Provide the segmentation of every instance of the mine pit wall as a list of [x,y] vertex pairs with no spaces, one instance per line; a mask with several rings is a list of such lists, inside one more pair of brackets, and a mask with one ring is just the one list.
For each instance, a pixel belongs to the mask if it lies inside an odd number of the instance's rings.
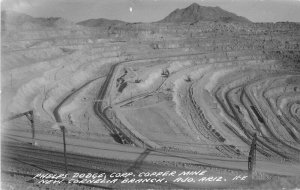
[[[293,146],[292,146],[288,143],[287,143],[276,135],[280,135],[286,138],[287,138],[286,130],[284,130],[285,123],[284,126],[283,124],[279,122],[276,124],[271,125],[262,118],[263,120],[264,127],[265,125],[270,132],[272,137],[274,137],[283,145],[288,146],[285,148],[292,148],[297,150],[297,148]],[[261,117],[260,113],[265,114],[265,112],[262,112],[261,108],[260,107],[263,104],[259,104],[260,106],[258,106],[258,104],[253,96],[247,89],[246,92],[246,93],[253,106],[252,107],[250,106],[252,110],[257,110],[255,111],[257,112],[253,111],[253,120],[257,121],[256,122],[256,125],[260,125],[259,118],[257,118],[257,114],[259,114]],[[274,130],[276,129],[277,131],[275,132]],[[278,126],[281,125],[282,125],[282,126]],[[283,127],[282,129],[280,128]],[[292,157],[294,156],[289,156]],[[288,154],[287,152],[286,154]]]
[[[157,144],[151,141],[146,137],[140,134],[135,128],[130,125],[122,115],[118,114],[118,112],[113,110],[114,109],[110,109],[111,103],[111,102],[114,98],[114,94],[112,90],[113,89],[117,79],[116,74],[118,74],[122,68],[119,64],[120,62],[119,62],[115,69],[115,71],[111,77],[110,81],[106,90],[106,94],[105,94],[103,99],[105,103],[101,105],[101,109],[102,111],[107,117],[111,122],[113,125],[112,127],[116,129],[116,131],[120,131],[116,134],[122,140],[124,144],[129,143],[134,146],[136,146],[146,148],[146,147],[151,148],[157,148],[161,147]],[[127,63],[126,62],[126,61],[123,63],[121,61],[121,64]]]
[[[299,69],[299,64],[294,64],[290,62],[299,62],[299,25],[289,23],[263,24],[247,24],[243,25],[201,22],[192,24],[186,24],[186,27],[179,26],[172,24],[130,24],[125,26],[116,26],[109,29],[104,27],[103,30],[85,28],[74,33],[70,30],[62,31],[29,31],[7,34],[6,38],[10,40],[26,40],[20,44],[10,47],[5,47],[4,41],[4,50],[13,51],[28,47],[33,48],[47,48],[55,44],[57,48],[51,48],[51,53],[47,54],[42,54],[45,50],[38,51],[35,49],[23,53],[23,56],[38,60],[43,59],[50,59],[55,56],[70,53],[58,48],[69,48],[76,52],[66,56],[74,58],[61,59],[49,62],[49,65],[58,66],[62,65],[66,62],[92,62],[92,66],[98,66],[97,61],[103,60],[92,54],[101,54],[100,58],[107,57],[105,63],[109,64],[123,61],[128,58],[121,57],[125,51],[132,51],[124,49],[119,51],[115,46],[105,48],[101,44],[106,44],[113,40],[129,41],[138,48],[142,46],[147,50],[146,45],[152,50],[151,53],[145,52],[131,52],[135,58],[140,57],[159,55],[159,52],[173,53],[179,50],[183,54],[194,52],[203,54],[204,55],[182,57],[179,61],[191,60],[192,64],[207,64],[223,67],[219,63],[228,62],[227,66],[234,65],[247,65],[251,59],[257,64],[266,64],[272,60],[280,60],[273,64],[289,69]],[[152,147],[158,147],[156,143],[148,141],[147,137],[144,137],[123,121],[117,113],[112,112],[112,120],[118,128],[127,133],[129,137],[139,144],[141,147],[147,144]],[[90,76],[84,80],[75,82],[70,88],[65,88],[64,85],[68,85],[70,81],[62,82],[61,87],[50,91],[54,95],[59,95],[58,97],[50,98],[46,101],[45,108],[50,112],[67,94],[69,90],[75,89],[93,76]],[[88,47],[89,57],[85,60],[77,60],[77,51],[83,50]],[[37,44],[43,38],[58,38],[45,43]],[[6,57],[6,61],[17,62],[13,55]],[[42,69],[46,69],[44,62],[33,65],[35,66],[39,65]],[[25,72],[17,69],[14,70],[16,74]],[[37,86],[33,81],[29,85]],[[145,44],[139,45],[135,43],[141,42]],[[77,70],[72,66],[71,71]],[[292,30],[285,29],[291,26]],[[201,120],[206,123],[205,118]],[[111,39],[102,39],[107,37]],[[105,99],[108,99],[109,93]],[[30,94],[27,98],[31,98]]]
[[[110,64],[114,62],[119,62],[126,59],[128,57],[120,57],[121,53],[118,46],[116,45],[91,49],[92,52],[86,51],[80,51],[66,57],[60,58],[56,60],[46,61],[41,62],[28,67],[24,66],[24,68],[16,68],[12,71],[14,76],[22,76],[27,70],[32,72],[32,69],[36,70],[40,68],[42,74],[41,78],[35,78],[38,80],[32,80],[25,84],[27,90],[19,90],[15,99],[18,101],[14,101],[10,108],[12,112],[21,112],[28,109],[26,107],[31,107],[29,99],[24,100],[28,106],[17,106],[18,110],[14,110],[14,104],[21,104],[17,102],[22,102],[24,96],[30,98],[34,94],[39,94],[40,90],[32,92],[28,88],[29,85],[37,89],[41,89],[46,86],[50,89],[45,89],[49,95],[53,94],[53,93],[60,96],[54,96],[45,99],[43,104],[45,109],[49,113],[46,115],[51,115],[53,107],[56,103],[54,102],[60,102],[60,98],[65,96],[63,95],[77,87],[76,86],[81,84],[92,78],[94,74],[97,75],[97,70],[99,70],[94,68],[100,68],[104,64]],[[71,73],[76,72],[76,78],[74,74],[73,77],[77,79],[72,81],[65,80],[66,74],[62,79],[61,75],[56,75],[60,68],[55,72],[57,65],[62,67],[64,71],[63,72]],[[55,84],[61,83],[59,84],[61,88],[56,88],[49,87],[49,82],[55,82]],[[35,56],[32,51],[40,51],[38,50],[30,50],[24,51],[28,56]],[[64,88],[70,84],[74,87],[66,88]],[[92,62],[92,64],[86,65],[84,64],[88,62]],[[89,74],[85,76],[84,72],[88,72]],[[83,55],[88,55],[87,57],[83,58]],[[16,83],[14,80],[14,87],[16,87]],[[103,62],[99,66],[99,61]],[[7,81],[11,77],[6,77]],[[75,71],[79,68],[80,72]],[[36,58],[39,60],[41,57]],[[52,68],[55,69],[51,71]],[[82,81],[82,76],[84,78]]]
[[[188,51],[194,50],[197,51],[201,50],[205,52],[210,51],[222,51],[222,52],[246,49],[253,51],[253,50],[264,51],[263,53],[269,56],[265,59],[270,59],[274,58],[278,59],[289,58],[299,60],[299,54],[291,55],[290,51],[299,51],[299,43],[298,39],[300,35],[296,29],[300,26],[293,23],[279,23],[266,25],[262,24],[249,24],[241,25],[217,23],[217,25],[205,22],[200,22],[194,26],[190,26],[185,28],[170,24],[166,24],[167,26],[159,24],[149,25],[145,24],[130,24],[125,27],[125,29],[120,27],[115,27],[112,29],[118,31],[123,38],[131,38],[131,33],[135,33],[137,31],[150,31],[148,36],[138,37],[136,38],[140,40],[151,40],[155,39],[154,35],[158,34],[162,37],[151,42],[150,46],[154,49],[175,49],[182,48]],[[191,33],[201,30],[201,35],[196,35],[193,37],[186,37],[186,33]],[[174,38],[174,34],[168,36],[168,33],[173,31],[177,34],[183,34],[183,36]],[[287,37],[287,28],[290,28],[294,30],[288,30],[291,36]],[[285,36],[285,38],[281,38],[281,36]],[[234,34],[235,31],[238,34]]]
[[85,40],[92,39],[103,39],[103,38],[107,39],[107,34],[102,28],[102,30],[98,28],[88,28],[79,26],[75,29],[65,29],[59,30],[55,28],[50,27],[50,28],[43,29],[21,30],[16,31],[7,29],[7,31],[5,32],[1,32],[1,36],[3,40],[3,42],[8,42],[13,43],[17,41],[25,42],[23,43],[28,45],[28,41],[37,41],[41,40],[50,39],[55,42],[63,40],[74,39],[87,39]]
[[[264,113],[263,114],[266,112],[262,112],[260,109],[260,113]],[[254,108],[257,109],[257,106]],[[262,105],[261,103],[260,105]],[[280,67],[279,68],[280,70]],[[270,76],[271,78],[271,75]],[[254,118],[255,118],[255,117],[254,116]],[[259,123],[259,122],[258,121],[258,123]],[[273,145],[272,144],[272,146],[273,146]]]
[[[291,129],[291,127],[288,122],[286,123],[283,122],[280,116],[278,116],[276,117],[280,120],[276,123],[283,125],[286,130],[289,134],[293,136],[293,134],[290,129]],[[261,115],[258,113],[262,113],[264,116],[264,117],[260,119],[263,123],[267,122],[262,119],[267,117],[266,112],[267,114],[269,110],[261,110],[264,108],[260,106],[258,107],[256,107],[258,114]],[[260,96],[259,94],[260,98],[259,100],[258,97],[254,97],[257,102],[257,104],[263,105],[263,104],[267,105],[268,104],[263,101],[264,100],[261,94]],[[253,87],[249,86],[249,90],[254,90]],[[285,133],[281,133],[283,136],[287,136],[282,134],[284,134]],[[252,86],[254,85],[256,84],[252,84]],[[277,119],[275,118],[274,118],[275,120]],[[290,139],[292,138],[287,138]],[[267,106],[266,108],[268,108]],[[292,147],[294,147],[293,145]]]
[[[197,112],[201,119],[203,123],[203,124],[208,131],[206,132],[211,136],[210,138],[212,141],[221,143],[225,141],[226,140],[227,144],[229,143],[230,145],[230,142],[228,142],[227,143],[228,139],[219,133],[220,131],[214,127],[212,125],[210,121],[208,121],[207,113],[206,113],[200,108],[200,104],[195,101],[194,96],[191,90],[194,88],[190,88],[190,90],[189,94],[192,95],[190,98],[191,99],[193,104],[195,107]],[[232,152],[234,152],[233,156],[235,156],[236,153],[234,149],[230,150],[229,147],[221,146],[216,146],[217,149],[225,154],[225,155],[231,156]],[[243,155],[239,155],[241,156]],[[213,139],[215,140],[212,140]],[[228,154],[229,152],[229,155]]]
[[[254,61],[254,64],[261,64],[261,62]],[[270,62],[271,63],[270,65],[273,63],[274,63],[273,61]],[[229,63],[229,65],[233,65]],[[273,69],[276,67],[273,67]],[[247,58],[249,58],[248,56]],[[240,57],[239,59],[241,59]],[[218,61],[220,61],[217,59]],[[266,64],[266,62],[264,64]],[[253,59],[253,56],[252,56]],[[242,61],[240,60],[240,61]],[[247,63],[245,62],[245,63]],[[211,61],[210,61],[211,62]],[[247,64],[246,64],[247,65]],[[217,66],[217,65],[216,65]]]

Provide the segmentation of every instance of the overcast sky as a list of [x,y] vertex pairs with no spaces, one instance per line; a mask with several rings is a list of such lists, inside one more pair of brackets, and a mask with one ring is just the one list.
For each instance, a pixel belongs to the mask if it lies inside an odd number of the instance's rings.
[[12,10],[28,14],[35,17],[62,17],[72,21],[76,22],[92,18],[101,18],[116,19],[131,22],[149,22],[161,20],[171,12],[177,8],[184,8],[195,2],[204,6],[218,6],[226,10],[247,18],[255,22],[270,22],[285,21],[300,22],[300,0],[1,0],[1,10]]

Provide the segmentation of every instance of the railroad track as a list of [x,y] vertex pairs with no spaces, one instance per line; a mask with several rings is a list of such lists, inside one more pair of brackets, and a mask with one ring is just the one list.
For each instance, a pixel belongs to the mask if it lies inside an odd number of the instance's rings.
[[[62,152],[55,151],[53,150],[49,150],[28,144],[15,143],[9,142],[2,142],[2,149],[6,153],[12,156],[16,153],[21,153],[25,157],[33,155],[38,158],[42,159],[46,159],[50,158],[55,157],[54,160],[60,162],[65,158]],[[94,166],[100,165],[112,167],[116,166],[117,168],[116,170],[120,169],[120,167],[126,168],[134,163],[134,161],[128,160],[117,160],[105,158],[99,158],[99,157],[76,154],[72,153],[67,153],[68,160],[68,164],[70,163],[74,164],[78,163],[81,168],[82,163],[90,163]],[[206,160],[207,159],[205,155],[202,155],[185,153],[178,154],[177,152],[166,152],[162,150],[156,150],[149,148],[150,152],[149,156],[164,158],[177,158],[181,160],[184,159],[192,162],[200,166],[212,168],[217,168],[235,171],[243,171],[243,169],[224,167],[218,165],[210,164],[202,161],[204,156]],[[148,163],[148,162],[143,163],[143,168],[147,170],[151,170],[157,166],[160,169],[165,169],[167,170],[171,168],[175,170],[181,169],[176,167],[170,166],[164,166]],[[77,145],[68,145],[74,147],[91,149],[91,151],[98,151],[105,150],[107,149],[88,147]],[[117,152],[130,154],[134,157],[141,155],[142,153],[131,152],[126,150],[122,151],[117,151]],[[237,160],[229,160],[225,158],[221,157],[214,158],[226,161],[234,162]]]
[[[201,108],[197,106],[195,101],[193,97],[192,86],[191,84],[188,91],[189,97],[189,98],[193,107],[197,114],[200,118],[200,120],[205,129],[207,134],[210,136],[216,141],[220,143],[222,143],[223,137],[222,137],[219,135],[217,135],[217,132],[213,132],[212,126],[211,125],[207,119],[205,117]],[[234,148],[225,144],[221,145],[216,146],[216,149],[222,153],[229,157],[239,156],[243,153],[239,152],[236,152],[238,151]]]
[[[32,178],[38,173],[64,173],[64,156],[62,152],[53,151],[44,149],[31,145],[9,142],[4,142],[2,145],[2,151],[3,155],[1,163],[6,165],[2,169],[2,173],[10,175],[18,175]],[[172,171],[184,171],[184,168],[148,163],[144,162],[144,157],[148,155],[141,154],[136,161],[116,160],[95,157],[83,155],[74,154],[68,153],[68,166],[69,170],[68,174],[77,173],[104,173],[108,176],[113,173],[133,172],[137,173],[142,172]],[[171,181],[167,183],[155,184],[155,187],[163,188],[183,188],[179,186]],[[79,184],[83,186],[102,188],[113,188],[110,186],[102,186],[94,184]],[[150,185],[146,183],[145,186]],[[124,179],[123,177],[118,179]]]

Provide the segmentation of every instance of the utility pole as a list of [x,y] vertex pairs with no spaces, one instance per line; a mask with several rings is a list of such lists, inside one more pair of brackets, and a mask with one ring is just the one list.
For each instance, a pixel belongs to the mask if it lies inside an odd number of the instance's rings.
[[88,123],[87,121],[88,127],[88,133],[89,131],[89,119],[90,119],[88,114],[87,119]]
[[32,145],[35,145],[35,132],[34,119],[34,115],[33,110],[29,110],[31,111],[28,111],[18,114],[14,116],[12,116],[4,120],[7,121],[12,120],[23,116],[27,116],[25,117],[30,121],[31,125],[32,137]]
[[60,128],[62,130],[63,136],[63,140],[64,152],[64,156],[65,170],[66,175],[68,172],[67,163],[66,150],[66,146],[65,131],[65,126],[61,125]]
[[32,109],[31,111],[26,112],[25,115],[30,122],[31,123],[32,135],[32,145],[35,145],[35,132],[34,121],[34,117]]
[[253,173],[255,171],[256,159],[256,147],[257,135],[258,134],[254,133],[250,149],[248,160],[248,175],[249,183],[252,183]]

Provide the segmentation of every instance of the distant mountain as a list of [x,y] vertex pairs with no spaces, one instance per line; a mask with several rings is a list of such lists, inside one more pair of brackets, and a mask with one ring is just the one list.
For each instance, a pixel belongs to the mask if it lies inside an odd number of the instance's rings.
[[33,20],[33,17],[32,17],[28,15],[12,11],[1,11],[1,24],[8,24],[6,23],[15,24],[22,24],[26,22],[31,22],[29,21]]
[[118,20],[111,20],[103,18],[98,18],[100,19],[91,19],[79,22],[76,24],[88,27],[94,27],[105,26],[109,26],[121,24],[125,24],[126,22]]
[[194,3],[189,6],[183,9],[177,9],[169,14],[169,15],[162,20],[157,22],[169,22],[173,23],[188,22],[207,21],[211,21],[232,22],[251,22],[251,21],[245,18],[224,10],[219,7],[211,7],[201,6],[195,3]]
[[60,17],[40,18],[36,18],[25,14],[12,11],[1,11],[1,25],[5,27],[5,28],[16,29],[40,29],[46,27],[66,28],[68,27],[75,26],[75,24],[67,20]]

